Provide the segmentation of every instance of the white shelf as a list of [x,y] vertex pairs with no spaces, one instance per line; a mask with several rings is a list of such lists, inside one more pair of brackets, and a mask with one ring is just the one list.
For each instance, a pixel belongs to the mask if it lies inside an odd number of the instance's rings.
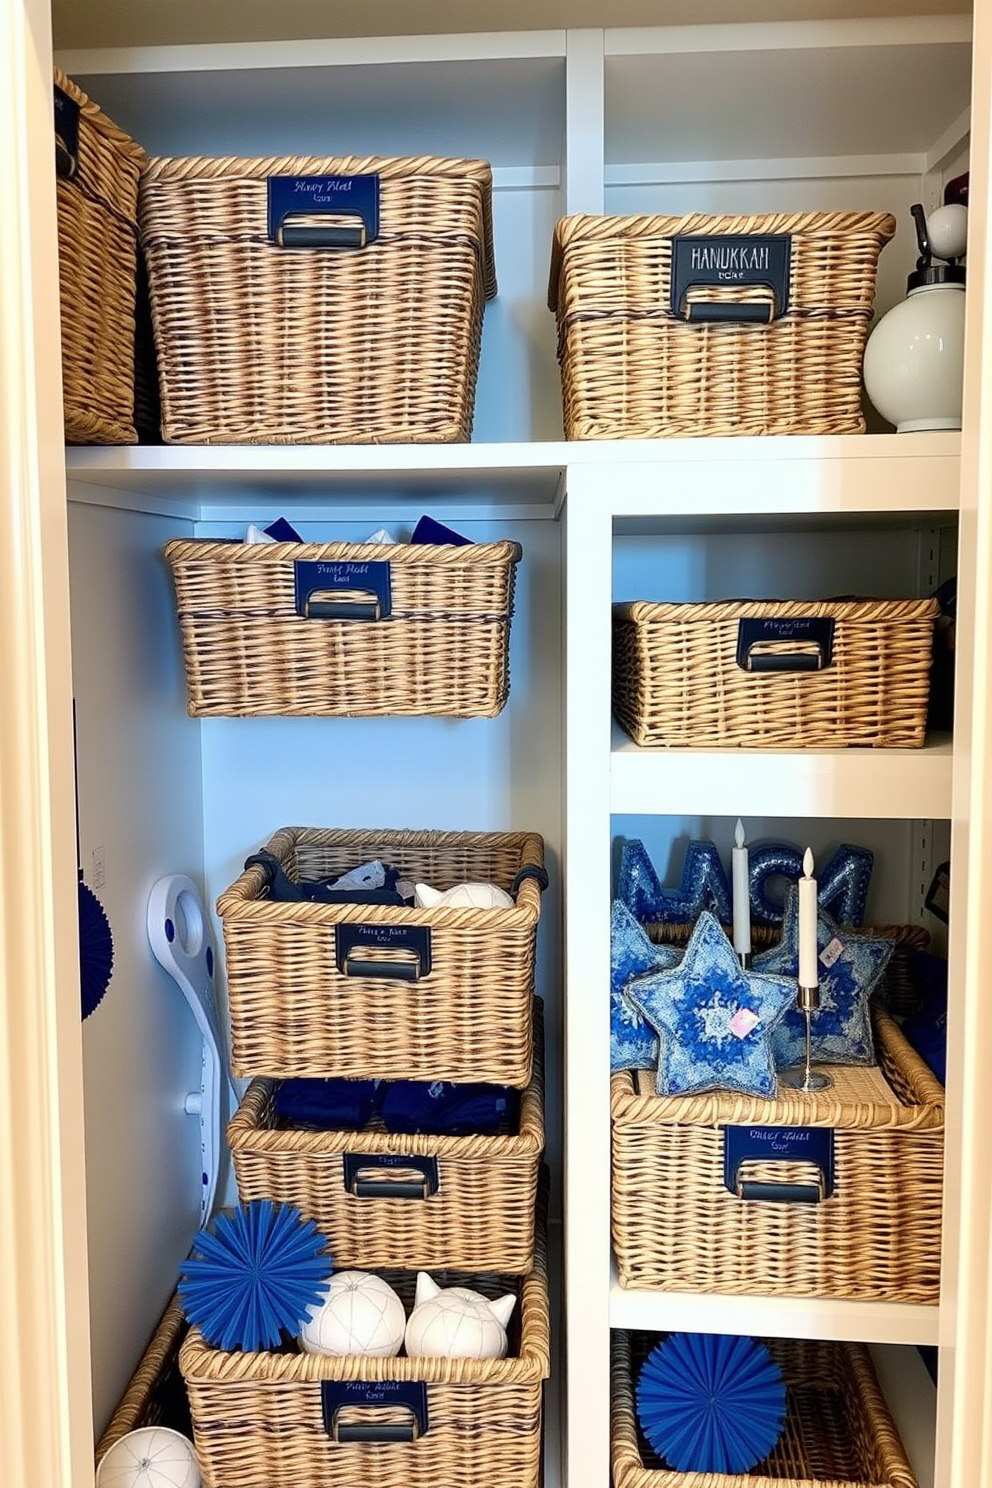
[[614,722],[611,759],[611,809],[614,813],[738,815],[743,809],[752,815],[863,819],[946,819],[951,815],[952,744],[945,736],[919,750],[813,749],[799,751],[728,749],[639,749]]
[[937,1306],[829,1299],[703,1294],[622,1288],[617,1281],[615,1267],[611,1267],[610,1306],[610,1327],[656,1331],[691,1331],[784,1337],[861,1341],[871,1343],[936,1345],[938,1338],[939,1311]]

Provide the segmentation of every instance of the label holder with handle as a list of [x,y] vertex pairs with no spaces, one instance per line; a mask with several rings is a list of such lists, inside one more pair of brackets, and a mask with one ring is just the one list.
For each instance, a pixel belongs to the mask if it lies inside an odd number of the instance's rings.
[[[675,316],[692,324],[749,324],[766,325],[785,314],[789,304],[791,237],[787,235],[677,236],[672,239],[671,288],[670,309]],[[690,291],[701,288],[738,289],[755,286],[766,288],[770,293],[770,300],[724,300],[690,299]]]
[[[321,1380],[322,1421],[327,1435],[336,1443],[368,1442],[377,1443],[414,1442],[429,1431],[429,1421],[426,1382],[420,1381]],[[348,1407],[404,1408],[410,1412],[411,1420],[407,1423],[354,1423],[338,1422],[339,1413]]]
[[[741,1200],[786,1203],[816,1204],[831,1198],[835,1185],[834,1129],[825,1127],[746,1127],[726,1126],[724,1130],[724,1184],[729,1191]],[[809,1163],[819,1170],[818,1181],[807,1184],[749,1180],[741,1176],[741,1168],[748,1162],[774,1163],[795,1162]]]
[[[431,931],[429,926],[382,924],[358,922],[338,922],[335,926],[335,952],[337,969],[345,977],[385,978],[389,980],[418,981],[428,976],[432,969]],[[373,948],[378,951],[399,952],[395,959],[366,958],[353,953]]]
[[267,178],[267,220],[269,240],[280,249],[305,249],[362,250],[379,236],[380,177],[375,174],[353,175],[274,176]]
[[294,564],[294,594],[296,611],[303,619],[334,620],[381,621],[391,616],[391,575],[389,561],[352,561],[296,560]]
[[[424,1200],[439,1191],[440,1183],[437,1157],[430,1156],[392,1154],[344,1153],[343,1158],[343,1187],[356,1198],[394,1198],[414,1200]],[[421,1173],[421,1180],[360,1176],[364,1172],[377,1169],[384,1174],[389,1168]]]
[[[807,672],[824,670],[832,664],[835,621],[832,616],[815,617],[753,617],[739,619],[736,655],[736,665],[746,672]],[[762,643],[799,643],[815,649],[761,652]]]

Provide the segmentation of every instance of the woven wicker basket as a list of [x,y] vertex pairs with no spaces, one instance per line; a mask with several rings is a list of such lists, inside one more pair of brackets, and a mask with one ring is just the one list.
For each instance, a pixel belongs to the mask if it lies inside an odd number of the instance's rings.
[[816,1341],[762,1340],[782,1371],[787,1390],[787,1418],[783,1434],[773,1453],[748,1474],[717,1474],[672,1471],[655,1455],[638,1428],[635,1401],[636,1379],[649,1352],[663,1335],[619,1332],[612,1334],[611,1379],[611,1452],[614,1488],[759,1488],[917,1488],[917,1483],[877,1379],[869,1352],[863,1344]]
[[708,603],[631,603],[613,605],[613,711],[637,745],[685,747],[919,747],[924,743],[934,622],[940,608],[936,600],[843,599],[818,602],[738,600]]
[[[834,1087],[811,1095],[782,1088],[774,1101],[717,1092],[688,1097],[657,1097],[650,1072],[625,1072],[612,1076],[612,1230],[620,1285],[677,1291],[867,1299],[937,1304],[941,1239],[944,1090],[887,1013],[874,1013],[878,1067],[830,1066]],[[832,1128],[834,1191],[820,1202],[774,1202],[740,1198],[725,1185],[726,1128]],[[749,1160],[741,1174],[748,1181],[786,1186],[818,1187],[822,1176],[809,1162]]]
[[[503,709],[509,692],[509,642],[515,571],[522,549],[514,542],[455,545],[317,543],[240,544],[206,540],[174,540],[164,550],[174,578],[191,715],[434,715],[493,718]],[[328,588],[316,602],[310,586],[322,583],[326,568]]]
[[559,221],[554,236],[549,303],[557,315],[566,438],[573,439],[649,438],[680,435],[828,434],[863,432],[860,368],[872,314],[878,254],[895,229],[895,219],[887,213],[806,213],[757,216],[572,216]]
[[[536,1192],[544,1138],[543,1003],[535,998],[535,1048],[532,1080],[521,1098],[519,1125],[511,1134],[447,1136],[388,1134],[380,1125],[356,1131],[316,1131],[280,1128],[272,1110],[276,1083],[262,1078],[252,1083],[227,1130],[241,1202],[264,1198],[295,1205],[329,1238],[336,1268],[402,1267],[417,1269],[444,1267],[520,1274],[533,1268]],[[405,1192],[396,1188],[405,1179]]]
[[137,206],[139,175],[147,159],[143,150],[122,131],[63,73],[55,68],[56,104],[73,111],[78,106],[78,150],[58,152],[57,199],[64,415],[66,440],[71,443],[135,444],[135,316],[137,245]]
[[[192,1407],[195,1440],[205,1488],[400,1488],[434,1488],[462,1483],[477,1488],[537,1488],[540,1473],[543,1381],[550,1371],[549,1300],[543,1229],[539,1229],[534,1268],[525,1278],[472,1272],[431,1273],[440,1285],[467,1285],[492,1298],[514,1291],[519,1299],[509,1324],[509,1356],[501,1360],[335,1357],[295,1353],[229,1353],[208,1346],[197,1329],[192,1329],[179,1357]],[[346,1392],[346,1382],[386,1382],[375,1403],[361,1404],[361,1385],[351,1385],[357,1399],[333,1418],[338,1395]],[[411,1433],[411,1406],[390,1404],[406,1390],[426,1414],[426,1429]],[[385,1272],[410,1312],[415,1274]],[[361,1441],[353,1435],[363,1427],[369,1435]]]
[[[139,208],[160,370],[163,436],[168,443],[449,442],[466,440],[471,430],[484,301],[497,292],[493,265],[490,166],[478,160],[286,157],[277,159],[194,158],[153,160],[142,180]],[[284,249],[268,238],[268,177],[352,176],[378,174],[381,194],[379,236],[355,251],[324,247]]]
[[464,881],[491,881],[516,895],[515,907],[489,910],[443,907],[430,909],[270,900],[264,868],[252,865],[217,901],[225,941],[234,1074],[278,1078],[320,1076],[495,1083],[524,1088],[532,1074],[534,966],[544,872],[542,839],[534,833],[459,833],[284,828],[265,845],[294,880],[313,880],[344,873],[359,863],[378,858],[400,869],[401,875],[444,889]]
[[178,1297],[174,1295],[160,1321],[121,1399],[95,1449],[97,1465],[114,1444],[125,1434],[143,1427],[162,1425],[191,1436],[192,1431],[185,1389],[178,1365],[179,1351],[189,1329]]

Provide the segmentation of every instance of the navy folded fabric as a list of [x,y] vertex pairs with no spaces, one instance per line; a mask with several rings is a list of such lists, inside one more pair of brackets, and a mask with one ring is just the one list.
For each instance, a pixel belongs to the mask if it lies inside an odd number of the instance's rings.
[[405,902],[395,886],[399,877],[399,869],[386,868],[386,882],[382,888],[369,890],[357,889],[332,889],[329,884],[341,876],[336,874],[332,880],[315,880],[296,882],[287,875],[279,860],[264,849],[245,859],[245,869],[257,865],[262,866],[268,877],[270,898],[277,902],[294,902],[349,903],[402,906]]
[[355,1129],[365,1126],[371,1119],[375,1110],[378,1081],[337,1078],[294,1078],[283,1080],[276,1088],[273,1099],[274,1109],[278,1118],[287,1125],[320,1130]]
[[454,1084],[450,1082],[429,1082],[395,1081],[382,1084],[378,1097],[378,1112],[388,1131],[399,1134],[465,1135],[484,1134],[507,1129],[515,1130],[519,1121],[519,1092],[503,1086],[480,1084]]
[[923,998],[919,1008],[902,1022],[902,1031],[910,1044],[922,1058],[940,1082],[946,1085],[946,1027],[948,996],[947,987],[947,962],[926,952],[914,952],[910,959],[910,968],[914,983],[923,989]]
[[424,515],[418,520],[410,540],[412,544],[445,545],[472,545],[471,540],[456,531],[437,521],[428,515]]

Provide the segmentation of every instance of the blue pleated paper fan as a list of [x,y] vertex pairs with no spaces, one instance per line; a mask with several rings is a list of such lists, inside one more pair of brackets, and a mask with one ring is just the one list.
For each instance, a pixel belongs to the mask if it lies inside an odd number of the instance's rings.
[[333,1270],[328,1239],[297,1208],[257,1199],[216,1217],[212,1231],[202,1229],[194,1239],[193,1255],[182,1264],[178,1291],[189,1321],[200,1328],[207,1343],[228,1350],[256,1350],[279,1346],[284,1332],[296,1336],[310,1306],[319,1303]]
[[644,1363],[636,1387],[636,1409],[643,1434],[659,1457],[677,1472],[747,1473],[776,1447],[786,1418],[786,1391],[781,1372],[764,1346],[749,1338],[706,1334],[676,1333],[654,1348]]

